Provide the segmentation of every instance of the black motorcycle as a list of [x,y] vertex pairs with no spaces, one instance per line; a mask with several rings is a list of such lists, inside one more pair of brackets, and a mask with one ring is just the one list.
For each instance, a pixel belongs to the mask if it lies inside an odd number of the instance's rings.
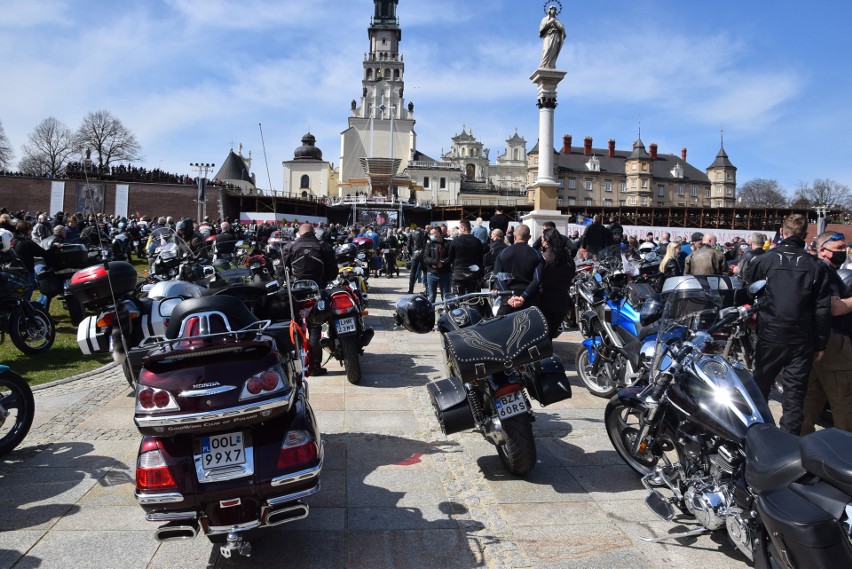
[[[716,353],[714,333],[736,322],[748,319],[760,305],[723,308],[719,292],[690,277],[666,293],[665,304],[656,304],[660,309],[643,311],[643,326],[660,320],[659,338],[653,350],[642,350],[651,371],[651,381],[647,388],[627,387],[612,399],[605,410],[605,428],[616,451],[631,468],[640,474],[649,494],[645,504],[667,522],[675,518],[675,509],[698,520],[698,528],[645,541],[657,542],[725,528],[734,545],[760,568],[785,569],[808,567],[852,567],[852,435],[829,429],[801,439],[775,428],[771,413],[749,372],[739,361],[730,362]],[[763,280],[748,290],[755,295],[763,285]]]
[[32,424],[34,416],[34,400],[32,391],[26,380],[6,366],[0,365],[0,457],[15,449],[28,433]]
[[321,347],[344,366],[348,382],[358,384],[362,378],[360,357],[374,336],[374,330],[365,325],[363,317],[366,313],[358,291],[353,286],[345,277],[340,276],[326,289],[320,292],[320,297],[309,318],[327,325],[321,340]]
[[49,350],[54,343],[56,332],[54,322],[47,312],[35,303],[23,299],[26,289],[26,271],[14,261],[10,264],[6,264],[0,272],[0,344],[4,343],[7,332],[13,344],[23,353],[29,355],[35,355]]
[[552,356],[552,345],[545,317],[538,308],[528,308],[508,315],[484,319],[478,306],[480,299],[507,297],[513,293],[508,291],[461,295],[433,305],[422,295],[402,297],[396,304],[396,321],[410,331],[422,334],[434,330],[436,308],[442,312],[437,322],[445,355],[448,377],[428,384],[430,398],[442,430],[446,435],[474,428],[497,448],[498,455],[505,468],[513,474],[522,475],[528,472],[536,463],[536,447],[532,427],[534,418],[527,392],[543,406],[569,398],[571,391],[562,363],[557,356]]

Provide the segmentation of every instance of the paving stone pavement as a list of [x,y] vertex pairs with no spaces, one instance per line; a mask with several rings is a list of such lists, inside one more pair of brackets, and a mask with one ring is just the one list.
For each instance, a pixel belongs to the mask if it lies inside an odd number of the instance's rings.
[[[660,521],[644,506],[642,485],[611,447],[601,419],[606,401],[589,395],[571,370],[574,398],[546,408],[534,403],[538,463],[525,479],[506,474],[492,446],[476,433],[443,436],[432,413],[424,385],[441,376],[442,361],[437,334],[417,335],[393,327],[392,306],[408,283],[404,278],[372,279],[368,324],[378,331],[362,361],[364,376],[361,385],[351,386],[336,361],[328,364],[330,374],[310,380],[310,398],[327,446],[320,493],[310,499],[309,518],[256,533],[252,557],[224,559],[203,535],[193,540],[160,544],[153,537],[156,524],[147,523],[133,496],[134,466],[139,437],[132,421],[133,398],[118,367],[110,367],[81,379],[36,391],[36,423],[21,447],[0,461],[0,568],[228,568],[232,567],[391,568],[637,568],[707,566],[719,569],[748,566],[722,532],[666,544],[647,544],[638,538],[684,530],[684,526]],[[555,349],[572,370],[579,334],[566,332],[555,343]]]

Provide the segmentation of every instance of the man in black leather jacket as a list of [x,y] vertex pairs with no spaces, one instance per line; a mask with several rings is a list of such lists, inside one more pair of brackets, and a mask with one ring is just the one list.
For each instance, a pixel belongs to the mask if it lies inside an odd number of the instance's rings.
[[[317,283],[322,290],[325,286],[338,275],[338,269],[334,250],[328,243],[320,241],[316,236],[312,225],[307,222],[299,226],[299,236],[284,253],[283,258],[284,266],[290,268],[295,280],[311,280]],[[321,367],[323,352],[320,343],[322,325],[318,323],[309,325],[309,338],[313,359],[311,370],[312,375],[323,375],[328,371]]]
[[425,271],[425,267],[423,264],[423,251],[425,246],[426,238],[424,230],[417,228],[408,235],[408,249],[410,261],[410,270],[408,294],[414,294],[414,286],[417,281],[423,281],[421,273]]
[[494,270],[500,290],[511,290],[514,294],[500,308],[498,314],[507,314],[531,306],[535,306],[538,298],[541,276],[545,266],[545,261],[541,255],[529,246],[530,232],[529,228],[524,224],[517,226],[515,233],[515,243],[501,252],[495,263]]
[[457,295],[478,292],[482,268],[481,264],[484,254],[484,248],[481,242],[471,234],[471,226],[469,220],[461,220],[459,224],[459,235],[450,242],[447,258],[447,262],[451,267],[453,289]]
[[766,399],[776,378],[783,389],[781,427],[785,431],[798,435],[803,425],[803,404],[813,361],[822,358],[831,328],[831,299],[828,268],[825,264],[806,252],[804,238],[807,232],[807,220],[802,215],[793,214],[784,219],[782,231],[784,239],[779,246],[753,259],[746,269],[746,281],[751,282],[766,279],[767,283],[760,298],[761,310],[758,316],[758,324],[754,379]]

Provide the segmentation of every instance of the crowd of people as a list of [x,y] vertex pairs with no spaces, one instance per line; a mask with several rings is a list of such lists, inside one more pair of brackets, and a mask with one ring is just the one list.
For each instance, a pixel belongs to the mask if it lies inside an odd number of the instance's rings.
[[[543,311],[555,338],[571,305],[569,291],[577,263],[612,256],[621,258],[626,273],[635,275],[635,265],[653,253],[659,258],[658,292],[667,278],[684,275],[738,275],[746,284],[766,279],[758,322],[754,377],[765,398],[776,381],[783,389],[781,428],[801,435],[812,431],[826,403],[830,404],[835,426],[852,431],[852,272],[847,240],[842,233],[825,232],[806,244],[807,220],[799,214],[786,217],[777,243],[759,232],[720,246],[714,234],[695,232],[688,238],[671,239],[670,232],[639,239],[627,235],[616,218],[605,226],[598,215],[582,234],[562,235],[553,222],[545,222],[542,233],[533,242],[528,225],[511,223],[498,206],[487,227],[481,218],[461,221],[452,229],[441,223],[422,227],[396,228],[333,224],[262,223],[249,228],[260,245],[274,236],[293,243],[287,263],[298,268],[302,253],[311,252],[330,268],[319,274],[299,269],[305,276],[324,283],[332,279],[333,246],[363,238],[371,239],[374,250],[390,249],[404,253],[410,268],[407,293],[424,292],[431,302],[448,295],[476,292],[485,284],[512,293],[499,308],[500,314],[536,305]],[[247,228],[230,220],[155,218],[137,217],[129,219],[107,215],[25,213],[0,210],[0,228],[12,236],[7,240],[28,273],[28,299],[36,287],[35,264],[40,257],[48,261],[62,243],[102,245],[118,232],[155,234],[159,229],[174,230],[198,256],[208,254],[212,235],[219,254],[231,253]]]

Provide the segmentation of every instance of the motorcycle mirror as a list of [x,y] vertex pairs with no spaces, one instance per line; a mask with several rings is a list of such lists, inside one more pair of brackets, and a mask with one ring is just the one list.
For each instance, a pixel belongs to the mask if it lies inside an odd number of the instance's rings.
[[765,280],[760,280],[753,283],[748,287],[748,291],[752,296],[756,295],[763,290],[765,286],[767,281]]

